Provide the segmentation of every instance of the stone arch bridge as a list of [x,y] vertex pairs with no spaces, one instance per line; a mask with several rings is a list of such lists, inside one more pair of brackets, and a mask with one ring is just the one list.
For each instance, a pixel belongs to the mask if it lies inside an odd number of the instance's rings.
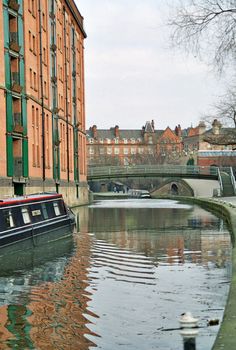
[[176,165],[138,165],[134,166],[117,166],[95,167],[88,167],[88,181],[96,181],[120,179],[135,178],[154,178],[158,177],[166,179],[161,188],[158,188],[153,191],[153,195],[161,195],[168,194],[200,196],[210,197],[214,195],[235,195],[235,182],[232,170],[232,168],[225,168],[219,169],[218,167],[198,166]]

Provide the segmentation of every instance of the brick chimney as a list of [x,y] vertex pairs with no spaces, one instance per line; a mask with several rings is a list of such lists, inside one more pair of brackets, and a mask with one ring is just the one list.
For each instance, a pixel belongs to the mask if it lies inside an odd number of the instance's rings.
[[153,131],[155,131],[155,127],[154,120],[153,121],[152,119],[151,124]]
[[179,123],[178,126],[175,127],[175,132],[176,136],[180,137],[182,133],[181,127]]
[[212,131],[214,135],[218,135],[220,134],[220,130],[222,126],[220,122],[216,119],[215,118],[212,124]]
[[93,138],[95,138],[96,140],[97,136],[97,127],[98,126],[94,125],[92,127],[92,134]]
[[200,121],[199,126],[198,124],[199,133],[200,135],[204,133],[206,130],[206,126],[204,122],[205,121]]
[[119,136],[119,127],[117,124],[114,129],[114,134],[117,139]]

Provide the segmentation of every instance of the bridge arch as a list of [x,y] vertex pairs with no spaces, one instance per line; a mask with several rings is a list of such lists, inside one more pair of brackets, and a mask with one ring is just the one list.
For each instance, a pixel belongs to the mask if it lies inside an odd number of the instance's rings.
[[194,189],[183,179],[175,179],[173,182],[173,179],[168,179],[157,188],[151,192],[152,197],[169,195],[190,196],[194,196]]

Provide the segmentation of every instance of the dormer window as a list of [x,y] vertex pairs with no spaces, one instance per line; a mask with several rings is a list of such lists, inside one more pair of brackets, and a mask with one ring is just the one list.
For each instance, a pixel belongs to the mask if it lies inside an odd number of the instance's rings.
[[99,141],[102,145],[103,143],[103,139],[101,138],[100,137]]
[[119,143],[119,139],[117,138],[114,139],[115,144],[118,144]]
[[110,142],[112,141],[108,138],[106,139],[108,144],[112,143]]
[[124,138],[123,140],[124,144],[127,144],[127,139]]
[[94,139],[92,138],[90,138],[89,141],[90,144],[93,144],[94,143]]
[[131,138],[131,143],[134,144],[135,143],[135,139],[133,138]]

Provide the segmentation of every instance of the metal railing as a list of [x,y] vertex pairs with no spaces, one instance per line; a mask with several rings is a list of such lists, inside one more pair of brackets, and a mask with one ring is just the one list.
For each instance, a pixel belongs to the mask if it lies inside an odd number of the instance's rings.
[[20,76],[19,72],[12,72],[11,74],[12,80],[12,84],[15,84],[20,85]]
[[14,113],[13,116],[13,124],[14,126],[18,125],[22,125],[22,122],[21,113]]
[[218,167],[198,166],[174,165],[164,165],[166,166],[158,165],[137,165],[135,166],[116,166],[94,167],[88,167],[88,178],[107,178],[117,176],[158,176],[175,177],[173,176],[190,177],[206,177],[218,179]]
[[10,32],[9,34],[10,38],[10,42],[13,43],[17,43],[18,45],[18,32]]
[[233,186],[234,194],[236,194],[236,185],[235,178],[232,167],[230,167],[230,171],[231,181]]

